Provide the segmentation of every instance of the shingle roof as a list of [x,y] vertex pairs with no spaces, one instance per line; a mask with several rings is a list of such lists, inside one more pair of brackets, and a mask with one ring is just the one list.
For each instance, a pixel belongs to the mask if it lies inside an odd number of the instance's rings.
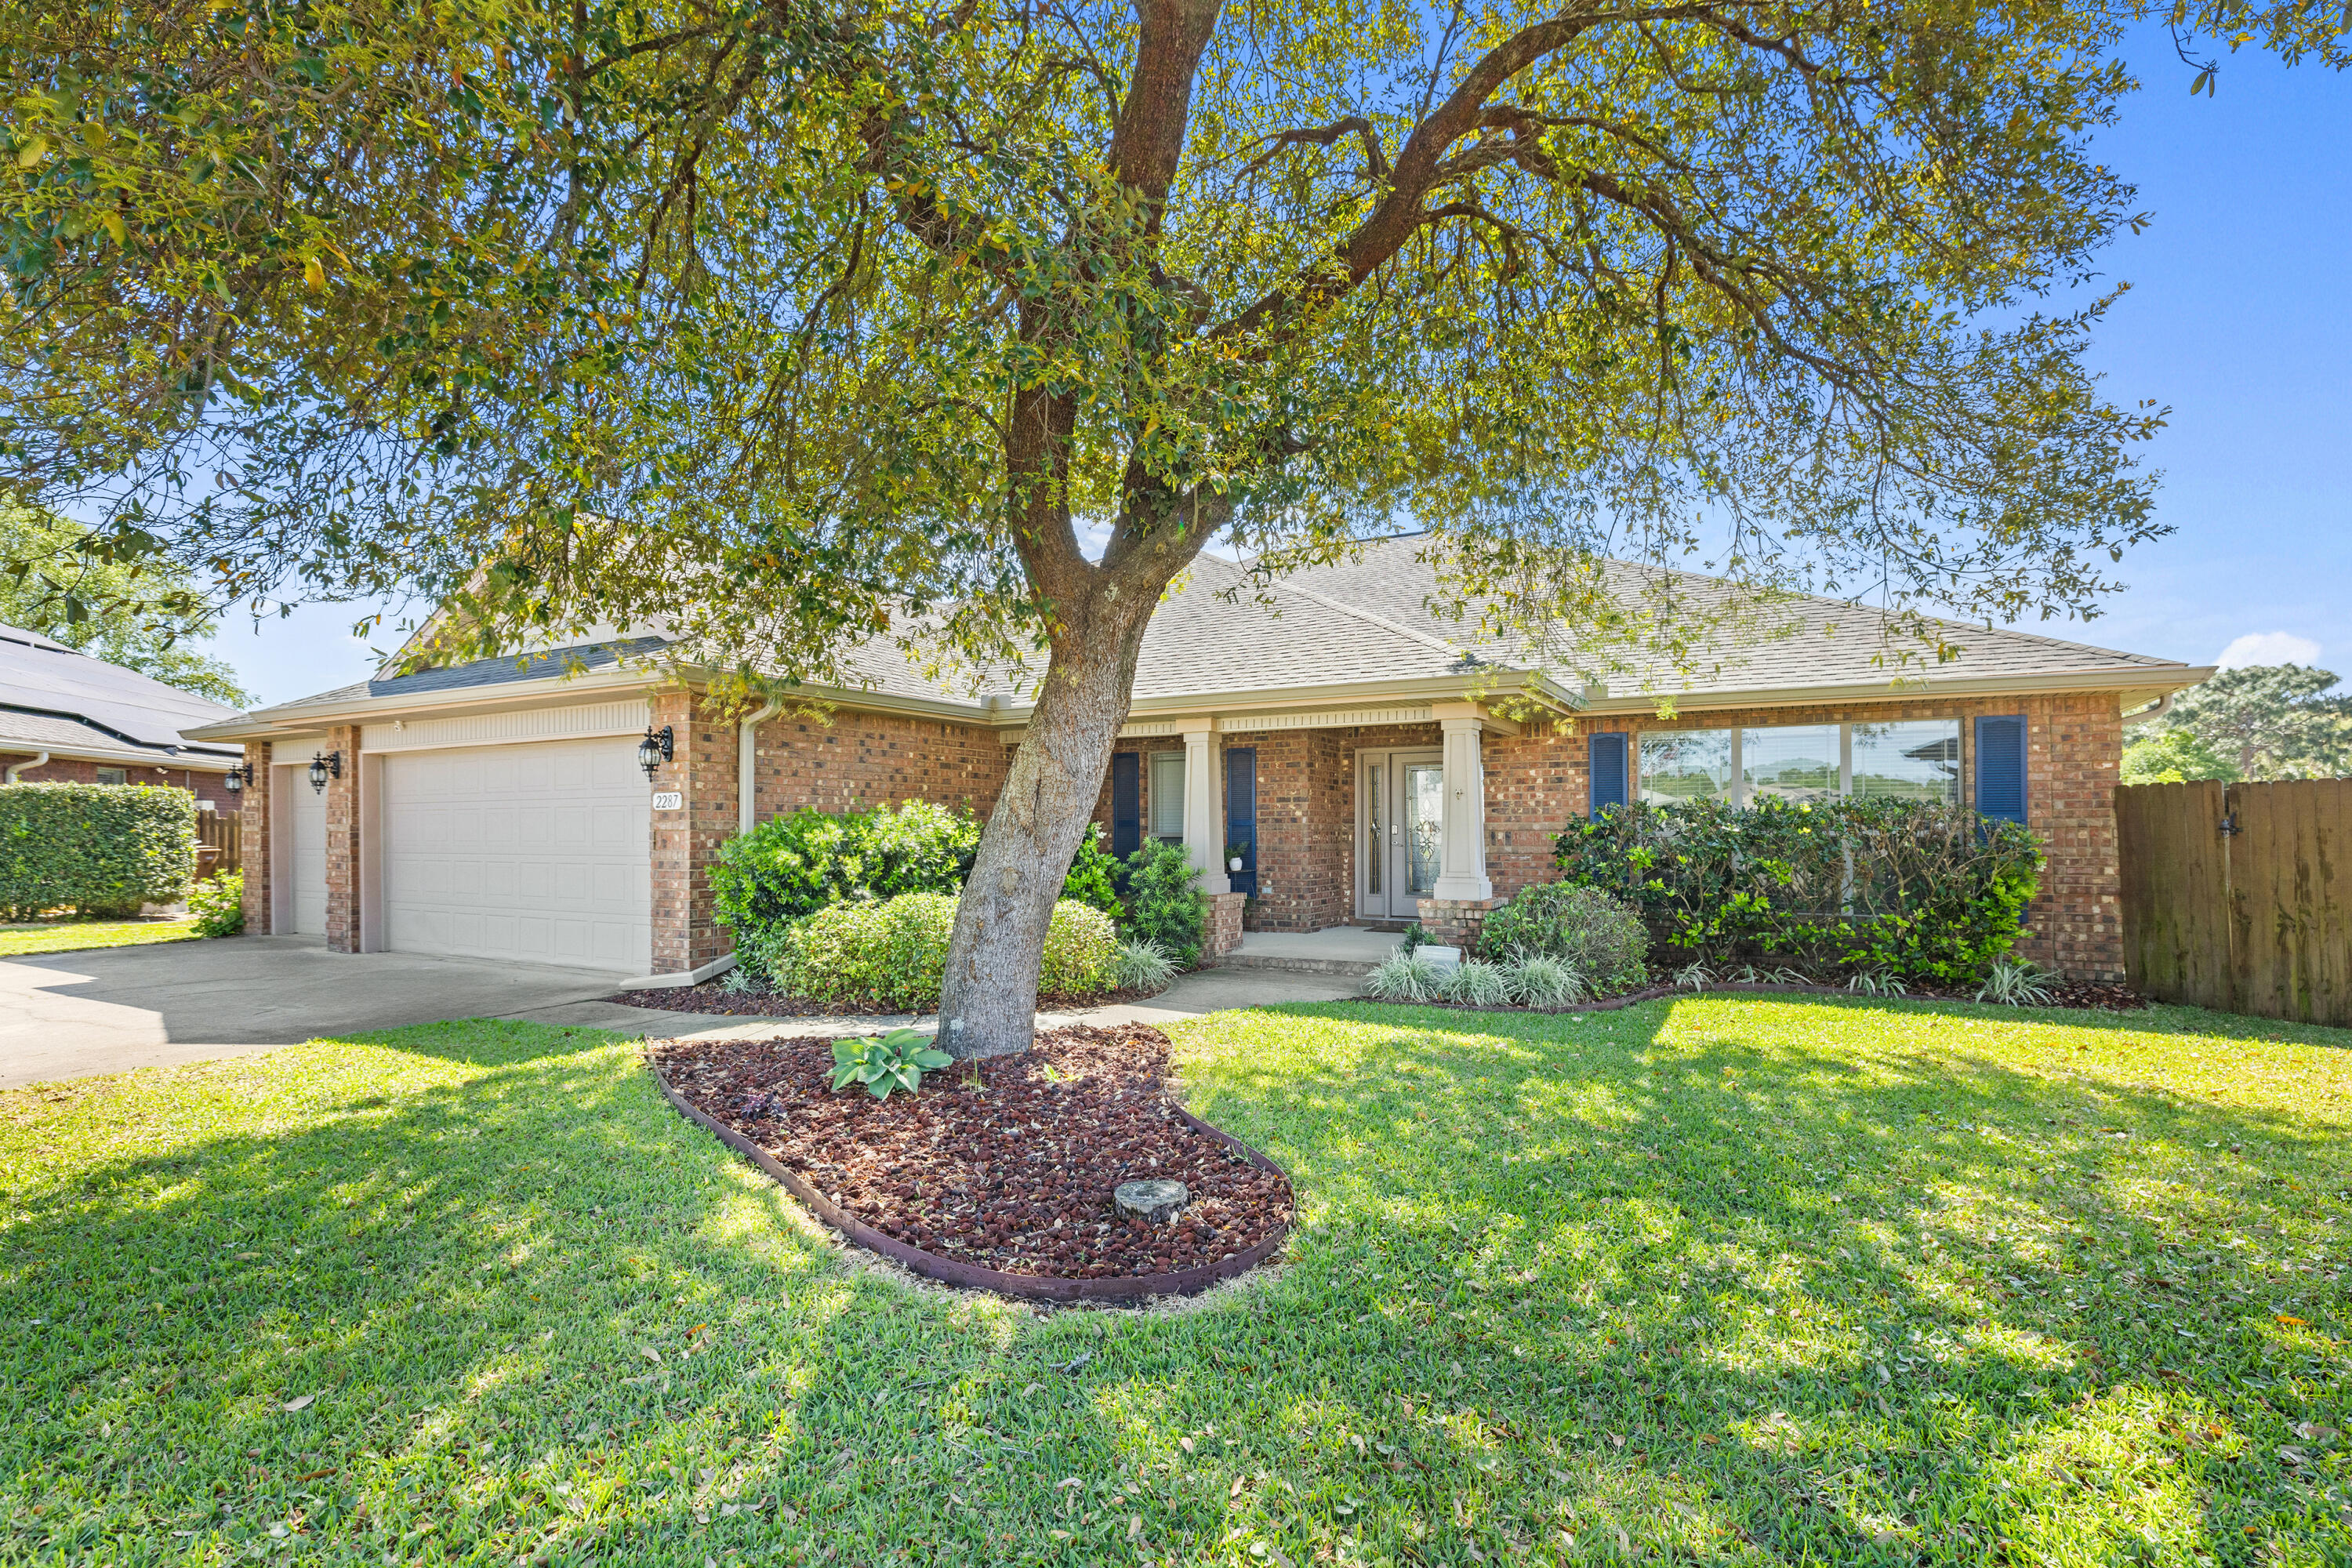
[[[1463,675],[1472,663],[1530,669],[1515,638],[1482,634],[1475,605],[1459,619],[1432,607],[1446,602],[1427,537],[1411,535],[1367,542],[1348,561],[1297,571],[1262,588],[1252,584],[1246,566],[1211,556],[1198,560],[1155,614],[1139,657],[1134,698],[1169,701],[1332,686],[1419,682]],[[1919,646],[1864,606],[1796,595],[1775,604],[1763,623],[1727,628],[1702,655],[1696,678],[1655,661],[1610,678],[1612,694],[1756,691],[1830,687],[1885,688],[1901,676],[1920,674]],[[2007,628],[1936,623],[1960,656],[1923,672],[1942,679],[2113,676],[2129,687],[2194,679],[2186,665]],[[858,692],[982,712],[1026,704],[1037,668],[987,672],[978,682],[933,679],[893,641],[882,637],[853,650],[843,662],[854,676],[844,697]],[[294,708],[541,679],[570,667],[607,668],[622,658],[664,647],[660,636],[519,658],[509,657],[364,683],[286,706]],[[1699,602],[1722,603],[1733,590],[1715,579],[1677,574],[1673,585]],[[1612,569],[1632,594],[1644,569],[1617,563]],[[1544,673],[1570,676],[1572,656]],[[1895,657],[1908,647],[1916,659],[1907,668]]]
[[[0,625],[0,743],[18,739],[40,748],[35,730],[50,734],[58,746],[79,751],[102,747],[108,754],[151,755],[159,761],[204,745],[183,733],[233,716],[226,707],[79,652],[35,632]],[[209,750],[226,759],[226,750],[214,745]],[[71,731],[53,729],[61,722]]]

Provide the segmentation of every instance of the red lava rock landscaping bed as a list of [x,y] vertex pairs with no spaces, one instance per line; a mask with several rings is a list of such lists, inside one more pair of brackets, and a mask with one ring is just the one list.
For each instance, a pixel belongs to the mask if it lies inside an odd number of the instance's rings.
[[[1282,1235],[1294,1215],[1290,1183],[1187,1121],[1167,1089],[1168,1040],[1156,1028],[1130,1024],[1104,1029],[1078,1025],[1040,1034],[1030,1052],[931,1072],[919,1092],[878,1100],[858,1087],[834,1093],[830,1038],[682,1042],[654,1047],[653,1064],[675,1092],[702,1114],[750,1139],[847,1215],[887,1237],[945,1259],[1013,1275],[1080,1281],[1159,1275],[1214,1266]],[[1190,1190],[1181,1218],[1160,1226],[1118,1213],[1111,1194],[1121,1181],[1172,1177]]]

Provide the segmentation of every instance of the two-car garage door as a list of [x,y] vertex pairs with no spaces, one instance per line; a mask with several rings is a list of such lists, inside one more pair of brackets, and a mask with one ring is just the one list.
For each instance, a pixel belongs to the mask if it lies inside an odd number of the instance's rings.
[[389,752],[383,757],[379,826],[383,945],[393,951],[495,958],[640,973],[648,969],[651,948],[650,821],[647,787],[630,736]]

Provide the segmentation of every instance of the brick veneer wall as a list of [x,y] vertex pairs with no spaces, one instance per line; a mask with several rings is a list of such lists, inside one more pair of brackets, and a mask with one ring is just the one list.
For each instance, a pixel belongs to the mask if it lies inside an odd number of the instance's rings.
[[1579,717],[1565,729],[1486,741],[1489,874],[1498,898],[1552,875],[1551,837],[1589,809],[1588,737],[1593,732],[1624,731],[1637,740],[1644,732],[1774,725],[1958,718],[1962,727],[1962,802],[1973,800],[1973,720],[1981,715],[2025,714],[2028,731],[2027,818],[2048,855],[2042,891],[2026,912],[2031,933],[2020,942],[2020,952],[2082,979],[2123,980],[2117,848],[2113,802],[2123,741],[2119,693],[2081,693],[2014,698],[1852,703],[1823,707],[1721,710],[1685,713],[1669,721],[1641,714]]
[[[238,801],[226,789],[224,773],[181,767],[163,767],[134,763],[101,763],[93,760],[54,758],[37,767],[26,768],[17,778],[22,783],[69,783],[96,784],[100,767],[121,767],[126,772],[128,784],[183,788],[190,791],[200,801],[211,801],[217,811],[229,812],[238,809]],[[19,751],[12,752],[0,752],[0,771],[38,752]]]
[[241,799],[240,840],[244,879],[243,907],[247,934],[270,934],[273,879],[271,819],[271,743],[260,742],[245,744],[245,758],[257,782],[244,790]]
[[1012,750],[992,730],[936,721],[837,711],[826,722],[803,715],[783,715],[761,724],[757,733],[754,766],[756,809],[761,819],[808,806],[836,813],[919,799],[967,809],[983,818],[992,811],[1007,773]]
[[361,730],[355,726],[340,726],[329,729],[324,751],[341,753],[341,776],[330,779],[325,791],[326,943],[331,952],[351,953],[362,951],[362,902]]

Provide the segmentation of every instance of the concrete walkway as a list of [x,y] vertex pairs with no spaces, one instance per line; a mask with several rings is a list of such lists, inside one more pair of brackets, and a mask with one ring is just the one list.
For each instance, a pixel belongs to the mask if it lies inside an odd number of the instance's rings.
[[[0,1089],[254,1052],[289,1044],[448,1019],[505,1017],[662,1037],[739,1037],[864,1033],[906,1026],[932,1028],[932,1018],[857,1016],[775,1019],[642,1009],[608,1003],[617,978],[600,972],[401,953],[335,954],[317,937],[239,937],[0,960]],[[1040,1016],[1041,1027],[1075,1020],[1164,1022],[1231,1007],[1338,998],[1356,993],[1349,977],[1262,971],[1212,970],[1189,974],[1149,1003]]]

